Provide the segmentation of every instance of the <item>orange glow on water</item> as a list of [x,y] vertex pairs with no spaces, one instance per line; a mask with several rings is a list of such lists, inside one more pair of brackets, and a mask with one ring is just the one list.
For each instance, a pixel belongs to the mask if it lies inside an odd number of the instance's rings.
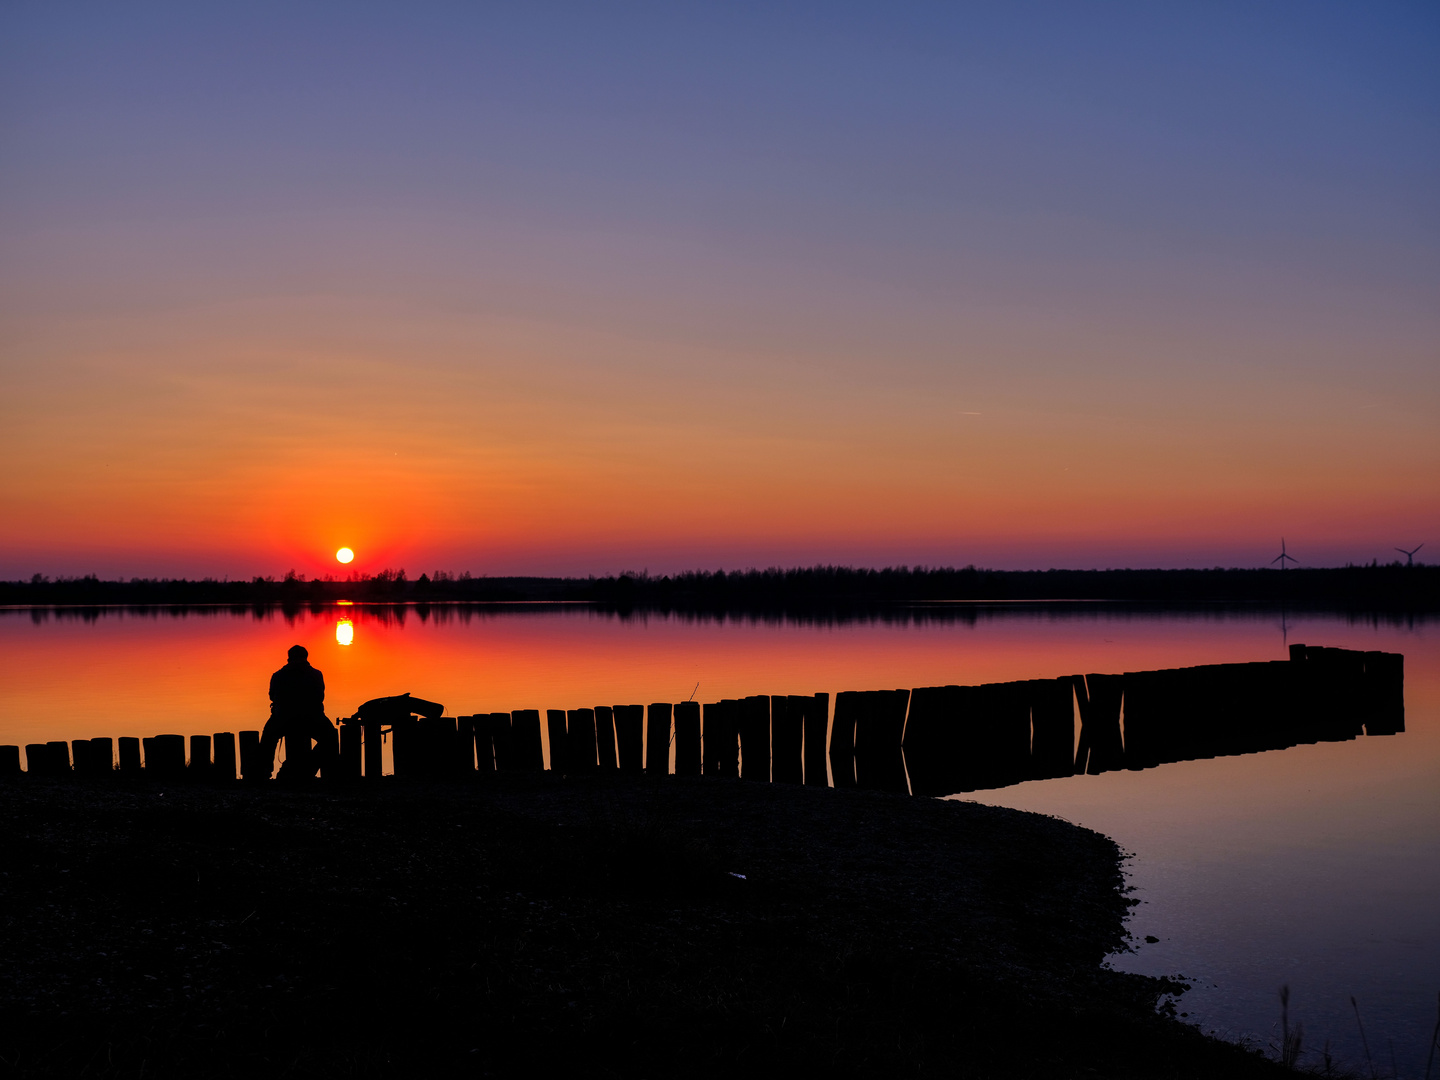
[[[981,615],[976,622],[808,625],[635,616],[628,620],[583,609],[540,606],[516,614],[462,607],[414,608],[344,605],[344,611],[263,616],[106,613],[97,621],[18,613],[0,616],[0,643],[9,662],[0,676],[0,742],[19,743],[83,737],[253,729],[262,726],[268,711],[267,680],[293,644],[303,644],[326,677],[328,714],[347,715],[368,698],[409,692],[444,703],[451,714],[686,700],[709,701],[755,693],[810,693],[1004,680],[1278,658],[1285,656],[1280,630],[1267,619],[1223,620]],[[1291,629],[1290,640],[1411,652],[1420,642],[1401,633],[1324,621]],[[1407,658],[1407,702],[1434,701],[1435,664],[1421,656]]]

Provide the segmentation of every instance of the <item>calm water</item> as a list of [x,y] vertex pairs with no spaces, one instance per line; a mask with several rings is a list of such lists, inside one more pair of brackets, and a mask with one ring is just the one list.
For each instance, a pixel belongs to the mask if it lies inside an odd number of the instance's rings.
[[1123,970],[1188,976],[1194,983],[1178,1007],[1207,1030],[1265,1045],[1278,1041],[1278,986],[1291,985],[1291,1018],[1304,1022],[1311,1061],[1327,1038],[1338,1057],[1367,1071],[1349,996],[1357,998],[1378,1075],[1410,1077],[1422,1076],[1440,978],[1440,625],[1377,623],[1319,616],[1207,616],[985,611],[961,619],[817,625],[612,616],[549,606],[518,610],[333,608],[299,615],[108,613],[86,619],[31,611],[0,611],[0,743],[259,728],[267,715],[266,682],[290,645],[302,642],[325,674],[331,715],[349,714],[364,699],[407,691],[445,703],[452,714],[731,697],[983,682],[1284,658],[1286,642],[1403,652],[1406,658],[1406,734],[1034,783],[964,797],[1052,814],[1106,832],[1134,855],[1128,870],[1139,899],[1131,930],[1160,939],[1112,962]]

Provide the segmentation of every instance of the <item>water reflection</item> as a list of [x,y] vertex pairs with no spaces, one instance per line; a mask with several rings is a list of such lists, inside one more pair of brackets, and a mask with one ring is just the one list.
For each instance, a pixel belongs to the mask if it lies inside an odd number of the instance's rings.
[[[494,712],[525,712],[523,748],[534,758],[536,728],[548,751],[549,716],[528,711],[548,705],[579,713],[591,706],[598,732],[618,731],[620,763],[643,760],[646,724],[595,702],[681,702],[700,684],[696,701],[738,701],[762,688],[787,699],[782,746],[794,744],[789,698],[851,687],[939,687],[1055,680],[1064,673],[1125,673],[1289,659],[1285,639],[1404,654],[1404,736],[1300,743],[1283,751],[1175,761],[1137,772],[1123,758],[1129,746],[1139,761],[1144,738],[1121,694],[1120,767],[1095,774],[1034,779],[965,796],[1058,816],[1103,831],[1136,856],[1127,865],[1139,899],[1133,932],[1161,939],[1113,963],[1149,974],[1186,973],[1196,984],[1179,1006],[1212,1028],[1265,1045],[1278,1018],[1277,986],[1291,984],[1291,1019],[1302,1019],[1314,1048],[1330,1038],[1334,1052],[1365,1071],[1348,997],[1357,996],[1376,1045],[1393,1040],[1401,1075],[1424,1075],[1426,1042],[1435,1022],[1435,972],[1440,971],[1440,783],[1440,655],[1432,617],[1302,614],[1256,611],[1148,612],[1110,608],[1009,606],[845,619],[622,617],[577,606],[432,606],[425,610],[354,604],[342,612],[359,631],[347,647],[335,637],[336,609],[194,609],[176,618],[168,608],[0,611],[0,743],[18,745],[133,732],[237,732],[261,727],[268,712],[265,681],[277,653],[304,643],[322,669],[335,711],[351,713],[367,699],[410,691],[447,704],[495,742]],[[139,741],[118,738],[86,759],[140,765]],[[1192,710],[1207,738],[1222,733],[1226,707],[1217,698]],[[1041,739],[1032,700],[1032,735],[1060,759],[1063,737]],[[1097,738],[1097,769],[1116,748]]]
[[341,619],[336,623],[335,630],[335,639],[338,644],[344,646],[349,646],[353,644],[354,636],[354,623],[349,619]]

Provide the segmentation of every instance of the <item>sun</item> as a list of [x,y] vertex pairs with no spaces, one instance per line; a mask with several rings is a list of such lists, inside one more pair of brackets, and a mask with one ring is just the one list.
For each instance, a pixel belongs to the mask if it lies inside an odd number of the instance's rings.
[[338,549],[335,556],[338,561],[343,564],[348,564],[354,559],[354,553],[349,547],[343,547]]

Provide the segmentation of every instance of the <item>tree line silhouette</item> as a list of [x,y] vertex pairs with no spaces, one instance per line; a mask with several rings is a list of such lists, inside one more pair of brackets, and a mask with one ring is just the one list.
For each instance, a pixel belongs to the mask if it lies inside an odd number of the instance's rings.
[[27,581],[0,582],[0,605],[249,605],[288,606],[349,600],[364,602],[511,602],[564,601],[588,603],[607,609],[691,612],[844,613],[898,605],[1015,602],[1071,604],[1080,602],[1169,607],[1228,605],[1364,611],[1440,611],[1440,566],[1394,563],[1325,568],[1259,569],[1139,569],[1011,571],[976,568],[893,567],[881,569],[829,566],[688,572],[658,576],[642,572],[590,577],[476,576],[438,571],[411,579],[403,569],[311,580],[292,571],[279,580],[269,577],[238,580],[152,578],[106,581],[94,576],[51,579],[38,574]]

